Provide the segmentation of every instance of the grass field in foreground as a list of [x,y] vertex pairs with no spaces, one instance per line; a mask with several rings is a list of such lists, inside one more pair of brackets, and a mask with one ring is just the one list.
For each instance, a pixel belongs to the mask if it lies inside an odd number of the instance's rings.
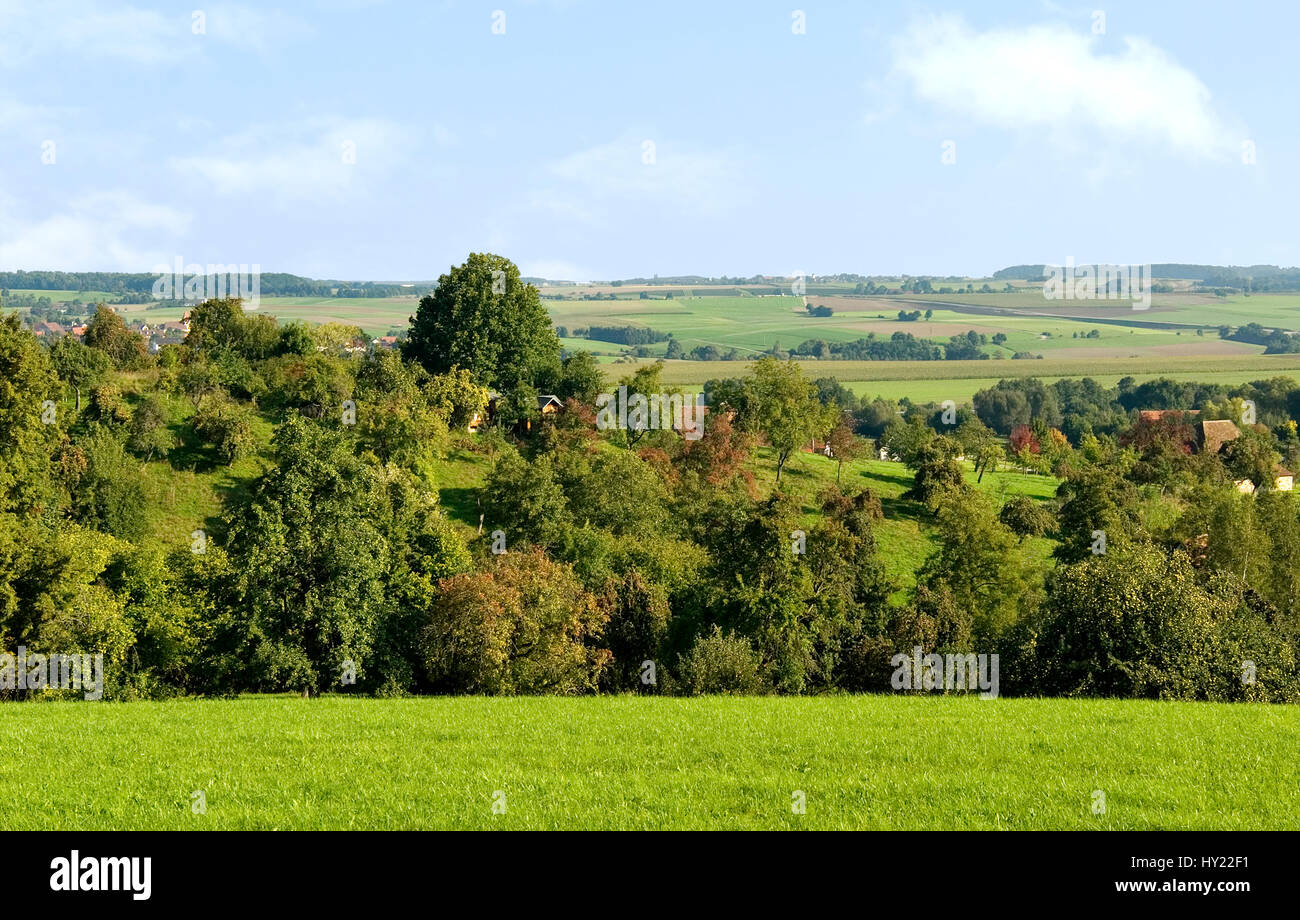
[[[1300,707],[1225,704],[861,696],[804,698],[426,698],[399,700],[271,697],[155,703],[5,703],[0,724],[0,792],[4,829],[689,828],[1099,828],[1300,828]],[[795,791],[806,794],[806,815],[791,811]],[[494,792],[505,793],[506,814],[492,814]],[[195,791],[204,792],[206,814],[191,812]],[[1094,791],[1105,792],[1105,814],[1093,814]]]

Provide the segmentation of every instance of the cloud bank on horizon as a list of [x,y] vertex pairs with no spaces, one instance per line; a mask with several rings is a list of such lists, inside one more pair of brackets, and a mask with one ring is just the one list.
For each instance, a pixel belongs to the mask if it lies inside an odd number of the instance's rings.
[[397,280],[433,277],[471,251],[496,250],[518,262],[525,274],[579,279],[681,274],[740,275],[794,271],[979,275],[1016,262],[1110,261],[1295,264],[1299,129],[1281,102],[1300,74],[1289,45],[1300,11],[1217,8],[1169,2],[1073,11],[1042,3],[1012,4],[995,13],[968,2],[925,11],[910,3],[833,3],[794,9],[749,4],[622,6],[564,2],[423,5],[337,0],[258,6],[224,3],[187,10],[146,2],[0,0],[0,269],[147,271],[160,262],[245,263],[317,277]]

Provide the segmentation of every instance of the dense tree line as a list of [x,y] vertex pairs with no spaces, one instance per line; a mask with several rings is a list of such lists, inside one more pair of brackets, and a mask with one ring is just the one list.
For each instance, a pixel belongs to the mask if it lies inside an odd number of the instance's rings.
[[[877,338],[874,332],[865,337],[851,342],[829,342],[817,339],[809,339],[791,349],[791,355],[829,359],[890,361],[913,360],[958,360],[985,359],[990,356],[981,348],[988,343],[987,335],[971,331],[967,333],[953,336],[943,345],[899,331],[886,338]],[[922,314],[916,310],[914,319],[919,319]]]
[[[736,376],[709,381],[701,437],[685,438],[670,425],[596,426],[597,397],[611,388],[588,353],[562,354],[537,292],[500,256],[472,255],[419,304],[406,351],[350,352],[354,329],[279,324],[226,299],[196,308],[186,343],[142,356],[104,310],[85,339],[47,348],[10,316],[0,327],[0,649],[105,654],[110,698],[261,691],[403,693],[737,693],[892,692],[892,660],[900,654],[1000,655],[1002,693],[1238,700],[1300,700],[1300,514],[1293,496],[1271,489],[1273,464],[1295,455],[1300,385],[1281,378],[1233,388],[1189,383],[1007,380],[977,395],[973,407],[860,399],[833,378],[808,379],[798,364],[766,355]],[[879,547],[884,520],[901,514],[922,522],[934,545],[904,586]],[[1141,409],[1200,410],[1196,418],[1239,418],[1247,399],[1257,416],[1221,454],[1198,453],[1188,442],[1189,415],[1138,416]],[[902,459],[911,481],[904,497],[885,500],[843,464],[877,447]],[[221,506],[156,513],[159,489],[183,489],[196,473],[227,469]],[[980,485],[1002,463],[1057,476],[1061,486],[1047,503]],[[800,450],[831,443],[839,479],[812,496],[790,486]],[[673,396],[654,363],[618,381],[629,398]],[[451,455],[477,456],[486,471],[482,484],[447,481]],[[536,393],[558,394],[566,411],[542,417]],[[1235,481],[1257,477],[1255,494],[1239,495]]]
[[[0,271],[0,288],[20,290],[60,290],[105,292],[115,294],[150,294],[159,275],[151,273],[81,272],[47,271]],[[261,273],[259,277],[259,293],[266,296],[377,297],[409,296],[417,291],[403,285],[372,282],[354,282],[311,279],[285,273]]]
[[587,338],[627,345],[647,345],[667,341],[672,337],[668,334],[646,327],[622,326],[590,326],[584,331]]
[[1293,353],[1300,352],[1300,337],[1281,329],[1268,329],[1257,323],[1252,322],[1234,330],[1229,327],[1219,327],[1220,338],[1266,346],[1265,354]]

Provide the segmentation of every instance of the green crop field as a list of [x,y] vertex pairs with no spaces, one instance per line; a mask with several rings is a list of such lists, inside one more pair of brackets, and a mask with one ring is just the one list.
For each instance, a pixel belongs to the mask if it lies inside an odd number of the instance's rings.
[[[1090,377],[1110,385],[1127,375],[1139,382],[1163,376],[1179,379],[1226,383],[1242,383],[1274,376],[1289,376],[1300,380],[1300,355],[1255,355],[1205,357],[1183,356],[1134,359],[1114,358],[1045,358],[1041,360],[923,361],[861,361],[799,360],[809,378],[834,377],[860,395],[900,398],[906,396],[916,402],[949,399],[967,403],[975,391],[993,385],[1001,378],[1034,377],[1050,382],[1057,379]],[[744,376],[748,371],[749,361],[667,361],[664,366],[664,383],[697,391],[708,379]],[[605,372],[611,382],[631,374],[641,362],[608,365]]]
[[1222,297],[1201,293],[1153,294],[1149,310],[1134,310],[1128,301],[1046,300],[1040,285],[1033,285],[1011,293],[928,295],[905,295],[904,299],[922,302],[955,302],[980,307],[992,307],[1037,313],[1114,318],[1119,320],[1176,323],[1217,327],[1222,324],[1240,325],[1252,322],[1292,330],[1300,330],[1300,293],[1268,293]]
[[[275,317],[282,323],[298,320],[318,324],[331,322],[360,326],[367,335],[372,337],[385,334],[392,328],[406,329],[419,301],[415,298],[349,298],[289,297],[263,296],[259,300],[257,311]],[[122,305],[121,310],[132,320],[157,321],[178,320],[185,311],[182,307],[155,308],[144,305]]]
[[[1134,701],[982,699],[899,695],[797,698],[479,697],[402,699],[258,697],[202,701],[8,704],[0,728],[0,785],[6,829],[292,829],[425,828],[512,829],[590,828],[1225,829],[1300,828],[1300,707]],[[791,807],[803,793],[805,814]]]
[[64,303],[74,301],[79,301],[87,303],[116,300],[116,295],[105,292],[89,291],[43,290],[24,290],[14,289],[9,292],[16,296],[30,296],[36,298],[47,298],[54,303]]
[[[1262,351],[1262,347],[1218,339],[1216,327],[1224,322],[1238,325],[1253,321],[1300,329],[1300,297],[1289,294],[1220,299],[1203,295],[1161,295],[1148,311],[1136,311],[1126,304],[1089,301],[1046,301],[1039,290],[999,295],[889,296],[684,296],[596,301],[546,301],[554,322],[569,329],[593,325],[646,327],[674,335],[687,350],[705,344],[743,352],[768,350],[775,345],[790,348],[812,338],[835,343],[852,341],[872,334],[884,339],[899,331],[940,342],[971,330],[989,336],[1005,334],[1005,344],[987,346],[992,354],[1010,355],[1026,351],[1051,357],[1100,358],[1247,355]],[[897,312],[928,308],[933,303],[931,318],[900,322]],[[831,305],[835,315],[816,318],[805,313],[804,303]],[[1184,328],[1146,328],[1140,323],[1175,324]],[[993,315],[976,311],[990,308],[1018,311]],[[591,340],[589,348],[617,347]],[[970,304],[968,310],[952,303]]]
[[[991,338],[999,332],[1007,337],[1003,346],[985,345],[990,354],[1034,353],[1052,359],[1149,361],[1189,357],[1198,359],[1249,358],[1263,351],[1261,347],[1218,339],[1217,325],[1254,323],[1300,330],[1300,294],[1269,294],[1222,298],[1201,294],[1155,294],[1150,311],[1134,311],[1127,303],[1099,301],[1047,301],[1038,287],[1032,286],[1011,293],[885,296],[858,296],[838,291],[799,297],[757,291],[719,296],[674,288],[648,288],[651,299],[642,301],[633,290],[602,288],[605,292],[618,291],[619,300],[544,300],[555,324],[568,328],[630,325],[672,334],[688,350],[705,344],[755,355],[778,345],[787,349],[813,338],[841,344],[868,336],[886,338],[899,331],[940,342],[971,330]],[[371,337],[405,326],[418,305],[416,296],[383,298],[261,297],[258,309],[283,321],[334,322],[360,326]],[[126,304],[119,308],[132,319],[177,320],[185,308],[155,308],[150,304]],[[565,348],[589,350],[602,357],[622,354],[626,347],[593,339],[565,338]],[[49,298],[55,302],[115,300],[104,292],[14,291]],[[924,309],[933,302],[930,320],[898,321],[897,312]],[[832,317],[807,316],[804,303],[832,305]],[[1122,325],[1137,322],[1179,324],[1183,329],[1156,329]],[[977,312],[989,308],[1018,311],[993,315]],[[662,355],[665,343],[650,347]],[[671,300],[664,296],[667,290],[678,292]],[[1095,329],[1097,338],[1084,337]],[[841,380],[857,379],[840,373]]]

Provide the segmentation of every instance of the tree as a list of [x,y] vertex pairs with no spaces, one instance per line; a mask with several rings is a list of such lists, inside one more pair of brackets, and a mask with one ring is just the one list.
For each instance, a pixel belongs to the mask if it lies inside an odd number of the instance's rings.
[[303,356],[312,353],[316,347],[310,328],[304,323],[299,321],[293,321],[279,328],[279,341],[276,349],[278,354]]
[[844,463],[862,456],[870,450],[870,443],[854,434],[850,415],[842,414],[838,423],[830,432],[827,441],[837,465],[836,484],[840,482]]
[[588,453],[584,451],[563,451],[556,454],[555,465],[558,480],[575,523],[604,528],[616,534],[653,534],[660,531],[666,523],[669,496],[662,479],[652,466],[634,452],[599,450]]
[[994,387],[978,391],[973,398],[973,405],[979,418],[999,435],[1007,436],[1018,425],[1028,426],[1036,420],[1049,427],[1059,427],[1062,423],[1060,404],[1055,392],[1036,378],[1015,378],[1002,380]]
[[563,360],[558,380],[555,386],[555,394],[563,401],[571,399],[588,406],[594,406],[596,398],[605,388],[604,375],[594,357],[587,351],[576,351]]
[[604,631],[604,640],[613,656],[609,675],[616,689],[644,690],[648,687],[642,680],[642,663],[648,660],[661,664],[672,613],[665,588],[649,579],[639,569],[631,568],[620,577],[612,576],[606,580],[599,601],[608,618]]
[[259,689],[294,689],[311,696],[338,682],[349,666],[365,680],[378,629],[388,610],[386,573],[391,563],[391,550],[378,525],[388,517],[382,486],[374,471],[355,456],[348,435],[291,415],[273,438],[274,465],[255,482],[248,499],[224,515],[232,577],[226,607],[238,621],[239,642],[235,654],[239,683]]
[[32,334],[23,328],[16,313],[0,318],[0,513],[16,510],[31,510],[42,505],[48,487],[49,457],[57,424],[46,424],[47,420],[57,423],[57,408],[52,418],[47,402],[57,396],[58,382],[46,352]]
[[88,347],[71,336],[63,336],[50,348],[50,357],[59,378],[74,389],[76,413],[81,411],[81,391],[102,381],[112,368],[112,360],[104,351]]
[[1013,453],[1019,457],[1040,453],[1041,446],[1032,428],[1028,425],[1021,424],[1014,427],[1010,433],[1009,440]]
[[336,354],[365,341],[365,336],[360,327],[354,325],[335,322],[328,322],[310,329],[311,337],[318,348],[324,349],[326,353]]
[[506,533],[507,548],[521,542],[528,542],[544,548],[558,546],[572,521],[564,491],[556,479],[551,458],[542,454],[531,464],[512,449],[502,454],[484,486],[483,497],[489,525]]
[[681,667],[683,683],[690,693],[697,694],[757,695],[764,691],[765,685],[760,672],[761,665],[758,654],[747,639],[732,632],[725,633],[715,624],[710,633],[700,636],[682,660]]
[[255,445],[251,412],[227,397],[210,401],[191,420],[192,429],[202,440],[213,445],[221,459],[228,465],[252,452]]
[[1098,531],[1104,538],[1107,547],[1141,538],[1140,496],[1135,486],[1109,466],[1091,465],[1073,473],[1058,487],[1057,496],[1061,503],[1058,513],[1058,545],[1053,552],[1054,557],[1067,562],[1076,562],[1088,558],[1104,545],[1098,542]]
[[967,490],[962,467],[956,459],[961,449],[957,440],[945,435],[932,438],[908,465],[916,471],[913,484],[903,497],[919,501],[933,511],[945,495],[951,491]]
[[1015,536],[1000,522],[987,495],[973,488],[950,493],[935,513],[940,547],[925,561],[917,576],[918,584],[949,592],[958,608],[968,612],[972,619],[973,636],[977,639],[992,639],[1016,621],[1024,610],[1032,609],[1028,580]]
[[1007,500],[999,514],[999,520],[1020,538],[1021,543],[1027,536],[1041,536],[1051,530],[1055,524],[1055,519],[1051,512],[1028,495],[1016,495]]
[[442,374],[457,366],[465,368],[481,383],[502,390],[520,383],[534,383],[559,369],[560,344],[535,287],[522,282],[516,265],[501,256],[475,253],[463,264],[440,276],[435,292],[421,299],[403,347],[404,356],[423,365],[432,374]]
[[444,692],[487,694],[571,694],[594,691],[611,657],[609,651],[596,645],[607,617],[593,595],[584,588],[569,566],[550,560],[539,550],[497,556],[486,572],[455,576],[440,583],[423,641],[425,663],[435,688]]
[[196,410],[200,407],[204,397],[221,389],[214,367],[201,358],[195,357],[181,366],[177,374],[176,382],[181,391],[190,399]]
[[1275,468],[1281,456],[1274,449],[1272,435],[1261,435],[1248,428],[1241,436],[1229,442],[1223,450],[1223,456],[1230,474],[1237,480],[1248,480],[1260,491],[1272,490],[1275,480]]
[[[639,367],[630,375],[619,380],[619,389],[625,389],[624,397],[630,406],[634,397],[640,396],[645,399],[645,412],[649,412],[650,401],[652,397],[661,397],[666,392],[662,382],[663,362],[657,361],[652,364]],[[629,409],[627,424],[624,434],[629,448],[634,447],[649,432],[651,420],[647,418],[643,420],[644,424],[633,418],[633,410]]]
[[149,528],[145,513],[147,502],[137,463],[129,458],[119,438],[104,425],[93,425],[77,445],[84,455],[85,467],[70,488],[72,499],[72,515],[75,520],[125,540],[140,541]]
[[147,353],[142,336],[128,330],[122,317],[109,307],[100,304],[88,325],[83,338],[86,345],[106,353],[118,368],[135,368],[145,363]]
[[[701,538],[710,552],[711,563],[708,570],[707,619],[750,640],[759,655],[763,671],[776,689],[786,692],[802,692],[810,680],[822,676],[816,656],[816,639],[821,631],[821,608],[817,603],[812,568],[798,551],[799,505],[792,497],[778,493],[756,505],[746,500],[715,495],[710,511],[700,518]],[[804,544],[812,544],[812,535],[806,535]]]
[[1004,451],[1001,445],[995,441],[990,441],[984,443],[977,448],[974,457],[975,471],[977,475],[977,483],[981,483],[983,475],[987,472],[996,472],[998,465],[1004,458]]
[[1135,544],[1125,549],[1105,553],[1058,569],[1048,586],[1044,622],[1037,640],[1041,682],[1035,691],[1063,695],[1140,697],[1174,699],[1205,699],[1214,684],[1212,658],[1214,619],[1227,611],[1228,603],[1201,588],[1186,556],[1180,552],[1168,556],[1148,544]]
[[463,368],[453,368],[449,373],[430,377],[422,387],[430,405],[446,422],[450,428],[463,429],[474,417],[482,415],[486,410],[490,397],[488,389],[475,382],[471,374]]
[[686,440],[677,460],[682,469],[693,472],[711,487],[722,487],[728,485],[738,476],[747,476],[752,483],[752,476],[746,469],[754,451],[754,437],[733,424],[730,410],[711,407],[705,418],[703,435],[698,440]]
[[798,364],[792,360],[783,362],[773,357],[765,356],[756,362],[747,385],[752,403],[755,423],[776,453],[778,484],[783,470],[791,455],[814,438],[824,435],[834,422],[840,411],[837,405],[829,411],[819,400],[816,386],[805,378]]
[[888,452],[909,466],[914,466],[925,449],[937,435],[918,415],[907,421],[894,417],[886,424],[879,442]]
[[127,447],[136,454],[143,454],[147,463],[155,453],[163,453],[172,446],[172,437],[166,426],[166,408],[161,399],[155,396],[150,396],[143,399],[136,407],[128,426]]
[[208,299],[190,309],[190,326],[184,343],[197,352],[211,352],[229,349],[238,349],[242,345],[244,313],[241,300],[237,298]]

